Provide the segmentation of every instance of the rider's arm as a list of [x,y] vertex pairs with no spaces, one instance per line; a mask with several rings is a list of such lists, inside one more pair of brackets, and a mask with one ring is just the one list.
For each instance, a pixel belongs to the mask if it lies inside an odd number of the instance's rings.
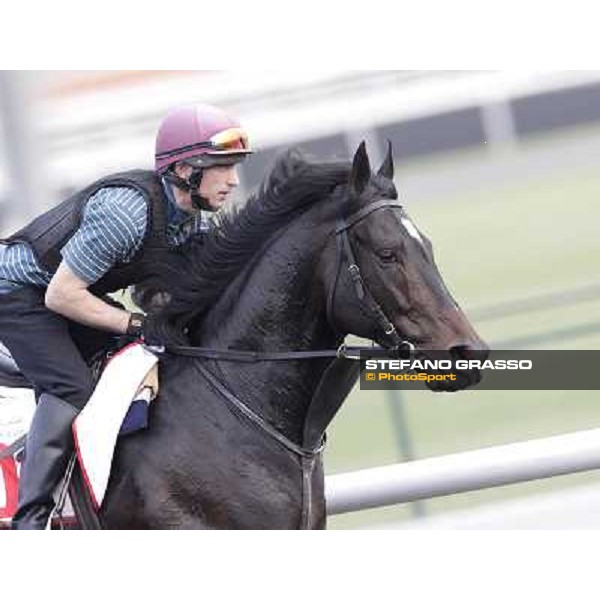
[[45,299],[47,308],[77,322],[96,328],[122,334],[126,333],[130,316],[129,312],[111,306],[89,292],[87,283],[73,272],[63,260],[47,288]]
[[147,222],[147,207],[143,196],[135,190],[128,188],[102,188],[87,202],[79,229],[61,250],[63,260],[49,284],[46,295],[46,306],[51,310],[78,322],[97,328],[122,333],[126,332],[130,314],[106,303],[92,294],[88,288],[119,263],[128,262],[142,244]]

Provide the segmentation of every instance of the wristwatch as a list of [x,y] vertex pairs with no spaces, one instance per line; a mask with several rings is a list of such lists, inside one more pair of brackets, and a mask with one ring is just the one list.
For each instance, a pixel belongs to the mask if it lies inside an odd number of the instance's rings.
[[140,313],[131,313],[126,331],[126,335],[134,337],[141,337],[143,334],[144,325],[145,321],[145,316]]

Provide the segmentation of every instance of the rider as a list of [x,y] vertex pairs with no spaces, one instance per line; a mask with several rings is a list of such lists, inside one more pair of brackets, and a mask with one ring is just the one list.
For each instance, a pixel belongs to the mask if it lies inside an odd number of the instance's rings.
[[44,529],[54,508],[53,493],[64,473],[73,447],[71,432],[72,421],[89,399],[93,389],[92,376],[85,360],[93,347],[118,333],[136,337],[144,335],[144,316],[116,307],[105,294],[142,282],[150,276],[164,253],[206,230],[208,224],[201,211],[217,212],[239,182],[235,166],[250,153],[247,137],[239,122],[216,107],[200,105],[180,108],[170,112],[162,122],[156,139],[155,170],[134,170],[103,178],[37,218],[19,232],[0,242],[0,338],[35,389],[37,408],[28,434],[20,477],[18,509],[13,520],[13,529]]

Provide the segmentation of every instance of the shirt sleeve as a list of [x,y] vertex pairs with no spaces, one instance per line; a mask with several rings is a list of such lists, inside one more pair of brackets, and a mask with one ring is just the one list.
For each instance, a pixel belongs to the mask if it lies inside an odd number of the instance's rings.
[[141,193],[131,188],[102,188],[89,199],[85,206],[80,227],[73,236],[61,250],[62,256],[67,265],[75,274],[89,285],[95,283],[116,264],[130,260],[143,243],[148,217],[147,205]]

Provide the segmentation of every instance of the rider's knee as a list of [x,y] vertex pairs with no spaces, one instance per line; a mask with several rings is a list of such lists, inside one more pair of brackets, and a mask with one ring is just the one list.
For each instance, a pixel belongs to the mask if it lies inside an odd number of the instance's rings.
[[67,402],[76,408],[80,410],[84,407],[92,394],[94,386],[93,379],[91,373],[81,373],[61,380],[55,387],[51,393]]

